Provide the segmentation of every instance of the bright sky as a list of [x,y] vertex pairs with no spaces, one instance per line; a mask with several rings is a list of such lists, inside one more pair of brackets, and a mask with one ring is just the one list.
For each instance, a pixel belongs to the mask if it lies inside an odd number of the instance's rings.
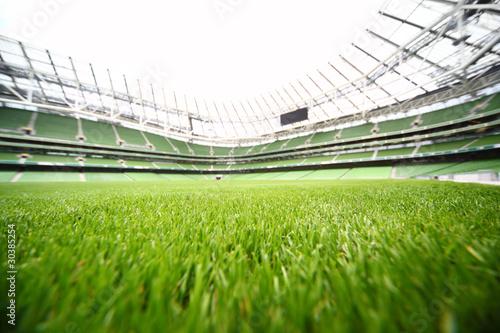
[[22,40],[83,62],[92,62],[96,67],[126,74],[129,79],[155,80],[169,91],[219,101],[252,97],[284,85],[315,70],[335,58],[340,52],[342,43],[350,43],[375,17],[376,11],[383,6],[386,0],[358,0],[354,1],[314,0],[143,0],[0,0],[0,34]]

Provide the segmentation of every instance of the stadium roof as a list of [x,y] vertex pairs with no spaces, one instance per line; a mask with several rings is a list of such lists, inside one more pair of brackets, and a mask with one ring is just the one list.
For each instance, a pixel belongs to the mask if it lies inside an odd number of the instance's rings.
[[[363,33],[357,34],[351,44],[343,49],[340,55],[323,66],[303,77],[258,96],[245,100],[217,102],[196,99],[186,100],[163,88],[114,76],[110,72],[95,70],[91,65],[79,63],[66,56],[62,56],[6,37],[0,38],[0,101],[41,107],[48,104],[55,110],[71,112],[189,139],[231,143],[262,140],[296,132],[311,131],[333,124],[337,120],[353,114],[360,119],[376,110],[389,112],[393,106],[455,87],[462,87],[462,94],[499,81],[485,82],[475,87],[473,83],[498,71],[500,63],[500,1],[480,0],[453,1],[443,0],[391,0],[380,9],[377,17]],[[308,108],[308,119],[283,127],[279,116],[301,108]]]

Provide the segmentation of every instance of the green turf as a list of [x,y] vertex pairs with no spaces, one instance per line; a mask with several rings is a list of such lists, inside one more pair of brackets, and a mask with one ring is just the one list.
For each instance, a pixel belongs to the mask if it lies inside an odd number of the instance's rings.
[[[16,332],[380,332],[493,332],[500,326],[500,270],[499,187],[426,181],[323,181],[214,182],[149,182],[109,183],[104,187],[98,183],[41,184],[3,184],[0,190],[2,231],[0,244],[6,244],[10,224],[16,235]],[[0,261],[5,277],[8,270],[5,254]],[[4,277],[1,281],[2,290],[7,291],[8,282]],[[2,298],[3,314],[7,305],[6,293]]]

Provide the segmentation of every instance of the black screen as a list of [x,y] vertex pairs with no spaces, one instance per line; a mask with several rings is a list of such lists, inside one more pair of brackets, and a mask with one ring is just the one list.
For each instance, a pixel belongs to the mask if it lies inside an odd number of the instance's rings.
[[280,118],[281,126],[287,125],[290,124],[308,119],[308,108],[302,108],[295,111],[284,114],[282,114]]

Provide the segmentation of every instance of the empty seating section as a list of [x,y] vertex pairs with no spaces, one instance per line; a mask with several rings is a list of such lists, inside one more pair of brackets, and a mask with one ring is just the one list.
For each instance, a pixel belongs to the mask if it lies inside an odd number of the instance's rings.
[[124,166],[120,163],[119,163],[117,159],[103,158],[98,158],[87,157],[84,161],[84,165],[87,166],[106,166],[121,167]]
[[440,175],[453,174],[466,173],[480,171],[492,171],[496,173],[500,172],[500,159],[488,159],[486,160],[478,160],[465,162],[453,165],[443,169],[432,172],[431,175]]
[[67,172],[45,171],[25,171],[18,180],[18,182],[68,182],[66,181],[75,182],[80,182],[79,172]]
[[338,169],[327,169],[317,170],[303,177],[302,179],[338,179],[348,172],[351,169],[347,168],[340,168]]
[[12,180],[17,173],[16,171],[0,171],[0,182],[8,182]]
[[209,170],[211,169],[211,165],[209,164],[193,164],[192,167],[196,170]]
[[177,180],[190,181],[194,179],[188,176],[189,175],[179,174],[161,174],[162,177],[168,180],[172,180],[173,181]]
[[238,164],[234,163],[236,164],[230,164],[230,165],[229,169],[232,170],[238,169],[242,169],[246,168],[248,164],[244,163],[246,164]]
[[257,168],[270,167],[277,166],[279,162],[280,161],[268,161],[266,162],[250,163],[245,167],[252,168]]
[[102,172],[85,172],[85,177],[86,181],[92,182],[93,181],[131,181],[131,179],[126,176],[122,173],[116,173],[108,172],[110,173]]
[[32,113],[31,111],[22,110],[18,109],[6,108],[0,108],[0,129],[18,130],[21,127],[26,127],[29,123]]
[[278,176],[284,175],[287,172],[268,172],[264,173],[260,173],[256,176],[248,179],[263,180],[270,180],[275,178]]
[[285,174],[278,175],[272,179],[279,180],[294,180],[301,179],[309,174],[313,172],[313,170],[305,170],[303,171],[290,171],[283,173]]
[[20,158],[17,153],[4,152],[0,152],[0,161],[10,161],[15,162],[19,161]]
[[372,135],[372,134],[371,130],[375,127],[373,123],[369,123],[361,125],[345,128],[342,131],[340,136],[340,140],[344,140],[349,139],[366,136]]
[[157,168],[151,163],[153,162],[145,161],[139,161],[129,160],[125,160],[125,166],[132,167],[138,167],[153,168]]
[[283,145],[289,140],[278,140],[268,145],[263,152],[269,152],[279,150],[281,150]]
[[55,115],[42,113],[38,113],[35,123],[35,135],[38,137],[61,139],[75,141],[77,140],[78,130],[78,120],[75,118]]
[[292,159],[279,161],[277,165],[279,166],[290,165],[297,165],[301,163],[306,159],[304,158],[300,158],[296,159]]
[[480,102],[475,101],[473,102],[469,102],[462,104],[446,108],[440,110],[422,114],[420,123],[418,127],[428,126],[450,121],[456,120],[470,115],[474,107]]
[[290,139],[287,143],[285,147],[287,149],[301,146],[305,144],[307,139],[311,138],[312,135],[308,135],[306,136],[302,136]]
[[430,153],[437,152],[441,152],[460,149],[460,148],[473,141],[472,139],[463,139],[465,140],[452,141],[448,142],[438,143],[427,145],[423,145],[418,149],[417,154]]
[[392,167],[390,166],[375,166],[373,167],[358,167],[353,169],[343,176],[343,179],[389,179],[391,175]]
[[373,151],[367,151],[365,152],[349,153],[341,154],[340,153],[336,160],[336,161],[353,160],[364,159],[368,159],[372,157],[373,155]]
[[111,125],[106,123],[90,121],[89,120],[81,119],[82,130],[85,137],[85,142],[88,143],[100,145],[118,146],[117,139],[114,131]]
[[206,179],[203,175],[191,174],[162,174],[160,175],[168,180],[182,180],[186,181],[199,180],[206,180]]
[[229,167],[229,165],[225,164],[214,164],[212,167],[213,170],[227,170]]
[[326,156],[319,156],[307,158],[305,162],[302,163],[304,164],[312,164],[316,163],[329,162],[333,160],[333,158],[337,155],[330,155]]
[[119,126],[115,126],[115,128],[117,132],[120,139],[125,141],[126,144],[130,145],[134,145],[144,147],[146,147],[146,141],[142,135],[140,131],[124,127]]
[[233,150],[232,156],[241,156],[246,155],[249,149],[254,148],[251,146],[246,146],[244,147],[235,147]]
[[[477,111],[477,113],[482,113],[495,110],[500,108],[500,93],[492,97],[486,106],[480,110]],[[484,98],[486,103],[486,101],[489,97],[485,98]]]
[[212,146],[212,149],[214,153],[214,156],[229,156],[229,152],[233,149],[232,148],[224,147]]
[[376,156],[377,158],[382,157],[393,157],[400,156],[411,155],[411,154],[415,148],[413,147],[404,147],[406,148],[387,149],[378,151]]
[[163,177],[158,174],[148,172],[146,173],[140,172],[142,173],[136,172],[128,172],[130,173],[125,173],[128,177],[133,179],[135,181],[166,181],[167,179]]
[[409,129],[412,128],[412,123],[414,119],[414,117],[410,117],[412,118],[405,118],[385,121],[378,123],[378,129],[377,134],[396,132]]
[[183,169],[194,170],[196,169],[192,164],[178,163],[179,166]]
[[146,137],[147,138],[149,143],[153,144],[154,147],[156,151],[167,152],[173,153],[175,151],[172,146],[169,142],[165,137],[150,133],[144,132],[143,132]]
[[339,133],[339,130],[335,130],[333,131],[323,132],[319,132],[315,133],[310,142],[310,144],[316,144],[330,142],[335,140],[335,136]]
[[170,138],[168,138],[168,141],[177,149],[180,154],[191,155],[189,148],[185,142],[178,140]]
[[210,151],[211,151],[211,147],[192,143],[188,143],[189,147],[193,150],[195,155],[202,156],[211,156]]
[[78,164],[78,161],[77,161],[75,156],[59,155],[49,155],[33,154],[30,158],[26,159],[26,162],[52,163],[71,164]]
[[173,163],[155,162],[155,166],[156,164],[159,168],[174,169],[182,169],[178,164],[174,163]]
[[[72,142],[57,142],[46,140],[48,148],[40,146],[39,140],[29,140],[15,139],[24,143],[14,145],[4,150],[34,151],[16,171],[0,171],[0,182],[7,182],[13,179],[23,182],[36,181],[81,181],[79,172],[52,171],[48,166],[45,171],[29,171],[44,165],[69,165],[68,169],[78,166],[90,167],[84,173],[87,181],[133,181],[201,180],[214,178],[216,174],[223,174],[228,171],[254,169],[252,173],[225,175],[224,179],[286,180],[299,179],[335,179],[390,178],[393,168],[390,161],[409,156],[416,152],[415,158],[441,158],[432,156],[452,153],[456,156],[471,156],[463,151],[456,153],[459,149],[477,150],[477,156],[496,156],[493,145],[500,145],[500,134],[494,124],[488,124],[484,132],[473,132],[476,128],[445,132],[449,127],[427,130],[417,134],[431,134],[425,143],[418,147],[401,147],[404,143],[410,145],[420,142],[410,136],[408,141],[382,137],[372,139],[360,145],[352,140],[371,137],[373,127],[377,130],[376,134],[395,133],[411,129],[416,116],[370,123],[323,132],[251,146],[239,147],[221,147],[188,142],[117,125],[60,115],[0,107],[0,133],[23,135],[22,127],[30,127],[34,120],[32,137],[66,140]],[[478,161],[439,163],[420,165],[396,166],[395,178],[443,175],[488,170],[500,173],[500,159]],[[417,129],[449,122],[469,116],[473,110],[477,114],[500,109],[500,93],[470,102],[422,114]],[[328,164],[333,168],[338,163],[349,163],[349,168],[310,170],[277,171],[272,168]],[[10,152],[0,152],[0,161],[5,164],[5,170],[22,161],[20,153]],[[367,166],[357,167],[355,163],[362,160],[367,161],[373,158],[387,166]],[[85,138],[84,144],[111,146],[107,148],[76,144],[78,134],[83,134]],[[113,172],[91,172],[104,167],[126,169]],[[332,154],[327,156],[299,157],[303,154],[321,154]],[[77,157],[76,152],[89,156],[81,163]],[[152,144],[156,153],[145,151],[148,143]],[[293,148],[310,146],[310,150],[298,150],[293,154]],[[479,147],[488,147],[489,151],[479,152]],[[124,140],[124,147],[120,147],[118,139]],[[150,168],[149,172],[141,172],[140,168]],[[496,114],[483,119],[497,119]],[[181,154],[186,156],[173,157],[169,155]],[[374,150],[358,151],[380,146]],[[456,131],[456,137],[447,136]],[[44,154],[42,149],[47,149],[50,153]],[[268,160],[256,162],[256,158]],[[384,145],[392,144],[399,149]],[[473,121],[462,124],[469,126]],[[441,142],[445,138],[452,141]],[[205,176],[206,171],[213,171]]]
[[260,153],[263,149],[269,145],[269,143],[265,144],[258,145],[253,147],[250,153],[252,154],[256,154]]
[[485,146],[500,144],[500,134],[496,134],[498,135],[492,135],[481,138],[467,147],[468,148],[478,147]]
[[395,174],[396,178],[404,178],[409,177],[409,178],[421,176],[428,175],[436,171],[438,171],[457,164],[459,163],[451,162],[449,163],[437,163],[431,164],[413,165],[397,166]]

